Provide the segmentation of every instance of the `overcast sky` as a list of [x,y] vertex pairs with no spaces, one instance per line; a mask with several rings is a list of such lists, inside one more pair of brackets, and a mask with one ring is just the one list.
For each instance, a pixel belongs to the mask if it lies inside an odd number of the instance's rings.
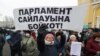
[[4,15],[5,16],[9,16],[13,17],[13,9],[17,8],[26,7],[36,7],[39,6],[37,7],[44,6],[58,6],[62,7],[67,6],[76,6],[78,4],[77,0],[0,0],[0,14]]

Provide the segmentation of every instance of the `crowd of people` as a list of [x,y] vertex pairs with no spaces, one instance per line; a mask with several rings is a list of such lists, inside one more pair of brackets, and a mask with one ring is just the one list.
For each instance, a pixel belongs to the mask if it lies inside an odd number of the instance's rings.
[[[70,55],[71,46],[72,42],[81,42],[82,45],[81,50],[81,55],[79,56],[100,56],[100,35],[99,30],[91,28],[87,29],[88,30],[84,30],[81,32],[77,32],[69,30],[66,30],[66,32],[70,33],[68,34],[65,33],[61,30],[53,31],[55,30],[48,31],[47,29],[49,28],[44,24],[43,23],[37,31],[37,33],[33,30],[22,30],[24,31],[18,30],[9,30],[0,28],[0,56],[4,56],[2,54],[3,48],[6,42],[8,43],[10,48],[11,54],[11,56],[16,56],[14,55],[23,56],[77,56],[75,55]],[[78,35],[80,34],[81,36]]]

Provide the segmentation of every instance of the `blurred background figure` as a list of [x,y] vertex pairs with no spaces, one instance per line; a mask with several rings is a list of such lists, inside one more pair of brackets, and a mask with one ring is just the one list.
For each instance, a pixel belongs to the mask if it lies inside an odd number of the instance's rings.
[[24,56],[38,56],[38,53],[36,41],[33,37],[32,38],[31,31],[27,31],[29,30],[25,31],[25,35],[22,39],[22,43],[21,41],[22,45],[22,51],[25,53]]
[[36,35],[36,31],[31,31],[31,34],[35,41],[37,41]]
[[15,56],[17,53],[18,56],[22,56],[21,47],[21,43],[22,37],[20,33],[20,31],[19,31],[13,30],[15,31],[10,32],[9,36],[6,36],[7,39],[8,37],[7,41],[10,47],[11,55],[11,56]]
[[66,37],[64,33],[62,33],[64,32],[59,30],[56,34],[56,38],[59,45],[58,46],[58,56],[64,56],[64,49],[65,51],[64,47],[66,39]]
[[2,51],[3,53],[3,47],[5,43],[4,35],[3,31],[4,30],[0,28],[0,56],[4,56],[3,55]]
[[90,28],[86,30],[83,30],[81,33],[81,38],[82,42],[84,42],[85,46],[89,38],[91,38],[93,34],[93,30],[94,29]]
[[94,55],[98,56],[99,55],[100,56],[100,33],[97,33],[97,32],[93,34],[92,38],[91,38],[87,41],[86,48],[87,52],[87,56],[96,56]]

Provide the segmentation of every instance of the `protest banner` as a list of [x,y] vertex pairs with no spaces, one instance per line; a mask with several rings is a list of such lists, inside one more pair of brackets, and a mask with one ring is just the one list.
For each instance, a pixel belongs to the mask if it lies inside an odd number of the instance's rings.
[[86,12],[87,10],[86,5],[80,5],[82,6],[68,7],[38,7],[24,8],[20,8],[14,9],[14,16],[15,20],[14,18],[15,24],[16,31],[17,30],[37,30],[40,26],[40,22],[44,23],[48,25],[48,28],[53,29],[66,29],[70,30],[81,31],[83,26],[83,22],[86,16]]

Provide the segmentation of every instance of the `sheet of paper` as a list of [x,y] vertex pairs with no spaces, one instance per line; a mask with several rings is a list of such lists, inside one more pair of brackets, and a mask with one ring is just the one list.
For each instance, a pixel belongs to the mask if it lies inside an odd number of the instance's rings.
[[81,51],[82,43],[80,42],[72,42],[71,47],[70,55],[74,55],[79,56],[81,55]]

